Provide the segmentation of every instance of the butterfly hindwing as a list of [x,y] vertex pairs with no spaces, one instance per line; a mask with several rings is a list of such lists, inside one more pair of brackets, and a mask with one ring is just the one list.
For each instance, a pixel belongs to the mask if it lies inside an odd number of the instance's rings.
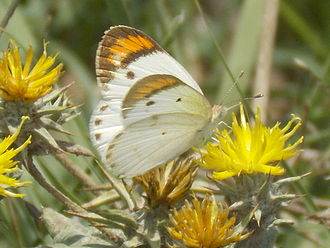
[[124,99],[122,107],[124,123],[124,125],[129,125],[141,119],[155,115],[181,113],[197,115],[206,120],[210,119],[212,114],[211,111],[211,106],[205,97],[197,91],[184,83],[179,79],[171,75],[159,74],[154,74],[141,79],[131,87]]
[[174,114],[166,114],[154,115],[136,122],[128,126],[113,139],[113,143],[108,148],[106,155],[107,160],[106,165],[115,174],[124,177],[131,177],[145,173],[147,171],[171,160],[188,150],[195,142],[198,137],[198,135],[205,125],[205,119],[198,115],[180,113]]
[[133,176],[143,173],[172,159],[186,151],[193,145],[197,144],[202,140],[201,136],[205,127],[210,121],[212,114],[210,105],[204,96],[172,75],[156,74],[141,79],[132,86],[124,99],[122,108],[123,114],[123,131],[114,138],[112,143],[107,151],[106,159],[112,170],[115,174],[127,176]]

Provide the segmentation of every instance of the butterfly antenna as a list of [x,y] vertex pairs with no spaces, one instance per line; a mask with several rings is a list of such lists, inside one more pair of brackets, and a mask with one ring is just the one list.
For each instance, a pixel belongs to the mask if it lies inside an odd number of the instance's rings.
[[[239,100],[239,103],[233,105],[225,109],[227,110],[227,111],[238,106],[239,106],[239,104],[248,100],[251,100],[260,98],[264,96],[264,95],[260,93],[258,94],[253,96],[245,97]],[[242,78],[244,74],[244,71],[241,71],[237,78],[235,80],[233,84],[226,93],[224,97],[223,102],[228,97],[230,92],[235,88],[237,88],[238,83],[241,77]],[[248,105],[247,107],[249,111],[253,113],[253,112],[250,106]]]
[[228,97],[230,93],[234,88],[238,88],[238,86],[237,86],[240,79],[244,74],[244,71],[241,71],[239,75],[236,78],[233,84],[232,85],[227,91],[224,96],[222,100],[222,104],[221,105],[223,104]]
[[[254,96],[246,97],[240,100],[239,103],[229,106],[231,107],[226,108],[227,111],[232,109],[240,105],[241,103],[246,101],[249,100],[257,99],[262,97],[265,95],[258,93],[260,94],[258,94]],[[249,110],[250,112],[250,109]]]

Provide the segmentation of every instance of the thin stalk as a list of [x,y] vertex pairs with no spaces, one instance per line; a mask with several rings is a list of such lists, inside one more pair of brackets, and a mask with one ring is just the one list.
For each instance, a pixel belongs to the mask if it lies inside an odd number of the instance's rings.
[[[36,167],[31,156],[28,156],[27,160],[24,159],[24,165],[37,182],[44,188],[52,195],[60,201],[70,210],[76,213],[84,215],[84,214],[88,215],[88,211],[73,202],[61,192],[56,189],[56,188],[46,181],[46,180],[40,172]],[[113,233],[111,231],[95,222],[91,222],[91,225],[98,229],[104,234],[111,240],[115,239],[115,238],[119,240],[119,237],[118,237]]]
[[122,180],[120,180],[116,178],[111,175],[98,163],[97,164],[98,166],[103,173],[111,184],[112,184],[113,187],[122,198],[124,200],[125,200],[130,210],[134,210],[136,206],[136,203],[130,194],[127,190]]
[[29,172],[40,185],[44,188],[52,195],[61,202],[69,209],[76,212],[81,213],[86,213],[86,210],[85,210],[75,203],[70,200],[70,199],[48,182],[42,174],[37,168],[33,162],[32,156],[28,155],[26,160],[25,158],[24,161],[24,165]]
[[[260,40],[260,46],[257,64],[256,71],[256,77],[254,87],[254,95],[261,93],[263,94],[263,97],[259,99],[258,104],[260,107],[262,121],[265,121],[267,117],[267,110],[269,98],[270,85],[272,58],[277,22],[278,13],[279,5],[279,0],[270,0],[266,2],[263,25]],[[253,109],[257,108],[255,105]]]
[[79,179],[84,186],[91,188],[95,188],[98,186],[90,176],[84,171],[74,163],[62,153],[56,152],[58,153],[53,153],[53,155],[65,168],[77,178]]
[[296,35],[308,46],[312,49],[314,53],[318,55],[321,58],[325,59],[329,54],[329,50],[326,42],[322,38],[325,36],[321,37],[317,32],[317,29],[308,22],[311,19],[302,17],[299,12],[295,10],[292,6],[292,1],[281,1],[280,12],[283,19],[288,25],[291,29],[293,34],[291,35]]
[[[236,79],[232,72],[231,71],[228,64],[227,63],[222,49],[218,43],[213,33],[209,28],[205,17],[202,9],[198,0],[195,0],[195,3],[199,13],[203,21],[203,23],[205,27],[215,46],[220,57],[221,62],[223,63],[227,72],[231,79],[234,84],[236,83]],[[237,89],[242,97],[243,94],[237,86]]]
[[20,0],[13,0],[8,8],[6,13],[2,20],[1,19],[0,26],[0,38],[2,34],[3,33],[5,28],[9,22],[10,19],[14,13],[19,4]]

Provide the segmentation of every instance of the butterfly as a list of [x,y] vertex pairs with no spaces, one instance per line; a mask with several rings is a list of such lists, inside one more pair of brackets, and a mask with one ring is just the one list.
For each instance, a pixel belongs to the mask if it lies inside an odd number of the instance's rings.
[[119,177],[132,177],[143,174],[151,169],[166,163],[182,154],[194,146],[199,146],[203,145],[219,122],[220,118],[225,110],[224,106],[218,105],[212,106],[203,94],[199,86],[189,73],[173,58],[153,40],[143,32],[131,27],[121,25],[112,27],[106,31],[98,47],[96,55],[96,74],[99,87],[101,91],[101,98],[91,117],[90,124],[90,134],[92,142],[100,154],[107,169]]

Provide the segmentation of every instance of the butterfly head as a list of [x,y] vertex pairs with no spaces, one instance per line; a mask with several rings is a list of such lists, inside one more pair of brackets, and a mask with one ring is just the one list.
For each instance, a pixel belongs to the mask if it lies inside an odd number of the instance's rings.
[[225,106],[221,105],[214,105],[212,109],[212,119],[211,123],[212,123],[216,126],[218,125],[222,117],[226,114],[227,110],[227,108]]
[[213,132],[217,127],[220,122],[221,119],[225,114],[227,110],[227,108],[222,105],[214,105],[212,109],[212,115],[211,119],[208,123],[203,129],[199,130],[194,143],[194,146],[198,147],[202,146],[209,140],[212,135]]

